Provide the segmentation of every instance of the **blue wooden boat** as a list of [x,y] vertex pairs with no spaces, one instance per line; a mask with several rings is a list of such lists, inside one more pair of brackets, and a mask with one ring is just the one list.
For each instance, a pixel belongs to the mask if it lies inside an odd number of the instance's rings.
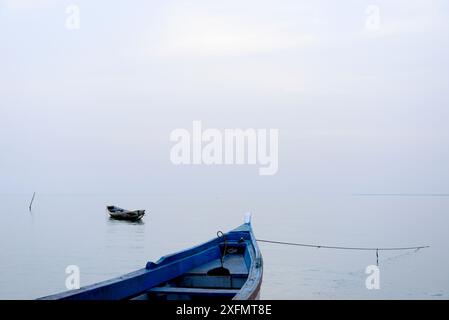
[[248,217],[246,222],[239,227],[225,234],[221,234],[216,238],[198,246],[173,254],[165,256],[155,263],[149,261],[144,268],[116,278],[70,291],[41,298],[47,300],[126,300],[130,299],[143,300],[169,300],[224,299],[247,300],[258,299],[263,275],[263,266],[262,257],[252,230],[251,224]]

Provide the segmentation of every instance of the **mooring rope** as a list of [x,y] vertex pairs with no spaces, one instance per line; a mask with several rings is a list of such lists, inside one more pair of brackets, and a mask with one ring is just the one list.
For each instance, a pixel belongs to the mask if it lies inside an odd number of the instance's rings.
[[270,240],[260,239],[255,239],[259,242],[286,245],[294,246],[309,247],[329,249],[346,250],[353,250],[376,251],[388,251],[411,250],[417,250],[425,248],[431,247],[427,245],[420,246],[402,247],[381,247],[377,248],[373,247],[356,247],[336,246],[320,245],[300,243],[286,242]]

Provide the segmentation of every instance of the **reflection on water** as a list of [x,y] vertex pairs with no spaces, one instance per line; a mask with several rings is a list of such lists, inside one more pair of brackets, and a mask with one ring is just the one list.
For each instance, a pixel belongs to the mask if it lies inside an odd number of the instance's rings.
[[108,218],[109,222],[111,225],[116,224],[118,225],[123,223],[127,223],[136,225],[140,225],[144,224],[144,221],[141,219],[136,221],[126,220],[118,220],[111,217]]
[[106,229],[106,248],[113,250],[125,250],[137,252],[144,250],[145,227],[144,229],[145,222],[142,220],[135,221],[121,220],[117,220],[110,217],[106,220],[108,226]]
[[[249,210],[253,211],[253,225],[257,237],[273,240],[348,246],[387,246],[432,245],[429,249],[404,252],[381,252],[379,259],[381,274],[381,290],[369,290],[365,289],[365,267],[376,263],[375,253],[284,246],[260,243],[264,261],[264,279],[261,298],[274,299],[325,298],[449,298],[449,292],[449,238],[447,231],[449,198],[340,197],[284,199],[239,198],[213,197],[208,199],[187,197],[116,197],[112,199],[105,196],[40,196],[35,201],[33,211],[28,212],[26,196],[1,196],[3,210],[0,228],[0,298],[19,298],[30,299],[65,290],[65,266],[73,264],[80,266],[82,285],[98,282],[144,267],[148,260],[154,261],[165,255],[214,238],[218,230],[229,230],[243,222],[243,213]],[[105,205],[112,200],[126,207],[137,207],[150,210],[142,220],[136,222],[113,220],[105,212]]]

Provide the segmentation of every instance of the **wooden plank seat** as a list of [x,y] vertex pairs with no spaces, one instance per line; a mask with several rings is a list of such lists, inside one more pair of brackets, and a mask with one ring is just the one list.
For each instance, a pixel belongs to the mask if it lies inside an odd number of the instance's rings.
[[207,296],[222,296],[220,297],[227,296],[232,297],[240,291],[237,289],[214,289],[196,288],[174,287],[166,286],[161,287],[155,287],[147,291],[148,294],[176,294],[180,295],[185,294],[190,296],[194,295]]

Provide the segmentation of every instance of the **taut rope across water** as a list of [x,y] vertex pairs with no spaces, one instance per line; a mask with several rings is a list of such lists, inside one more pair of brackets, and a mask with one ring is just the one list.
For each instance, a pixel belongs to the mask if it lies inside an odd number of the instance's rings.
[[287,245],[294,246],[311,247],[318,248],[332,249],[345,250],[354,250],[377,251],[387,251],[410,250],[417,250],[425,248],[429,248],[431,246],[425,245],[421,246],[403,247],[381,247],[377,248],[373,247],[356,247],[336,246],[320,245],[310,244],[298,243],[288,242],[284,242],[271,240],[259,239],[255,239],[259,242],[263,242],[267,243]]

